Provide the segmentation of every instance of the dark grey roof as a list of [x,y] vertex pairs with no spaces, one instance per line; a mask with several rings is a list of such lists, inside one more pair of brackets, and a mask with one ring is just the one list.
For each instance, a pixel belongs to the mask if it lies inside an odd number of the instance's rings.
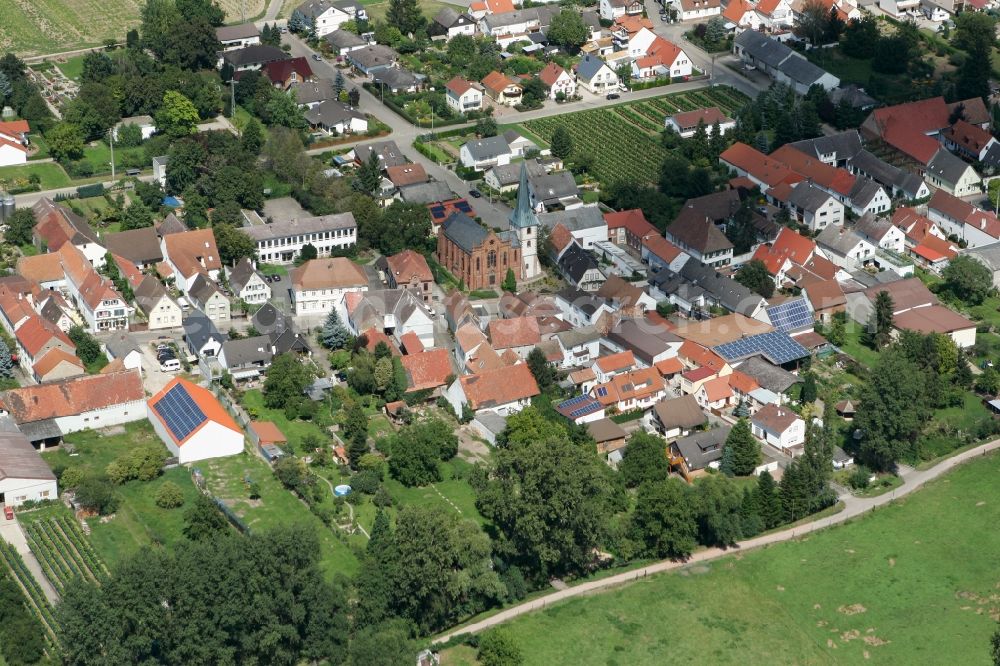
[[223,59],[235,68],[243,67],[253,65],[260,65],[278,61],[291,59],[291,56],[280,49],[269,45],[253,45],[244,48],[228,51],[223,53]]
[[578,196],[580,191],[571,172],[565,171],[555,173],[533,176],[529,175],[528,180],[530,188],[535,200],[539,202],[553,202],[567,197]]
[[351,320],[357,330],[367,330],[373,327],[380,329],[384,328],[385,317],[391,313],[394,317],[398,326],[402,326],[417,311],[423,311],[423,308],[412,290],[404,288],[395,288],[369,291],[365,292],[351,314]]
[[789,203],[799,209],[811,212],[815,212],[827,202],[831,198],[830,194],[807,181],[804,181],[797,184],[792,190],[789,196]]
[[223,337],[218,331],[214,323],[204,313],[194,308],[183,320],[184,337],[192,348],[196,350],[201,350],[209,341],[214,339],[220,343],[223,342]]
[[250,38],[261,35],[259,29],[252,23],[238,25],[222,26],[216,28],[216,33],[217,39],[221,42]]
[[958,182],[970,165],[943,148],[940,148],[927,165],[927,173],[932,174],[944,182],[953,184]]
[[622,319],[607,335],[609,340],[623,348],[632,350],[633,354],[648,365],[652,365],[654,358],[667,350],[673,344],[680,345],[682,339],[668,330],[664,325],[656,325],[645,319]]
[[696,470],[703,469],[711,463],[721,459],[724,445],[732,426],[728,425],[702,432],[695,433],[675,441],[672,444],[684,458],[690,470]]
[[572,305],[588,316],[592,316],[604,303],[603,301],[592,294],[583,291],[573,286],[569,286],[557,292],[557,297]]
[[269,336],[265,335],[225,341],[222,346],[227,368],[231,369],[250,365],[269,364],[272,358],[271,344]]
[[305,118],[310,125],[315,126],[323,125],[329,127],[342,123],[348,123],[353,119],[366,119],[365,114],[336,99],[329,99],[307,110],[304,114]]
[[798,141],[789,145],[800,151],[811,155],[816,158],[820,158],[825,155],[835,155],[836,161],[850,160],[856,157],[863,149],[861,138],[857,130],[847,130],[836,134]]
[[455,211],[442,223],[441,232],[449,239],[465,251],[470,252],[485,241],[490,232],[477,222],[463,213]]
[[893,226],[890,220],[885,217],[877,217],[870,213],[866,213],[855,223],[855,231],[864,236],[879,241],[891,230]]
[[847,256],[863,239],[852,231],[838,225],[830,225],[823,229],[816,237],[816,243],[823,248],[831,250],[842,256]]
[[314,216],[277,221],[263,225],[256,225],[242,229],[252,240],[259,241],[282,238],[295,235],[356,228],[357,224],[352,212],[341,213],[319,216]]
[[223,294],[215,282],[204,274],[199,273],[189,287],[187,294],[192,301],[200,308],[204,307],[208,300],[217,293],[221,295]]
[[453,8],[445,6],[441,8],[434,17],[433,21],[444,28],[449,29],[458,26],[475,24],[475,20],[465,12],[460,12]]
[[274,352],[276,355],[289,352],[310,353],[311,349],[303,336],[297,332],[289,328],[280,333],[270,335],[271,343],[274,348]]
[[1000,166],[1000,142],[992,142],[981,160],[982,164],[986,166],[995,168]]
[[273,305],[269,303],[264,303],[254,314],[251,319],[251,325],[259,332],[263,334],[280,334],[290,327],[288,317]]
[[371,152],[376,152],[379,156],[383,169],[392,166],[396,166],[411,163],[406,157],[394,141],[389,140],[367,144],[355,147],[354,152],[357,159],[363,163],[369,161]]
[[[29,440],[9,417],[3,417],[0,429],[0,480],[11,479],[24,479],[54,481],[56,478],[49,466],[41,457]],[[16,490],[16,486],[11,486],[8,491]]]
[[654,413],[666,431],[676,428],[687,429],[696,427],[706,422],[707,418],[693,394],[688,394],[675,398],[663,400],[653,405]]
[[792,80],[805,86],[810,86],[820,80],[827,72],[798,54],[794,54],[782,62],[777,68]]
[[314,19],[332,7],[339,9],[347,13],[352,14],[361,9],[360,5],[349,0],[339,0],[335,1],[327,0],[308,0],[298,6],[295,11],[299,12],[308,18]]
[[864,89],[859,87],[855,83],[841,86],[831,91],[830,96],[831,101],[834,105],[838,105],[843,99],[851,106],[858,109],[868,109],[872,108],[878,104],[877,100],[866,93]]
[[756,380],[761,387],[778,394],[786,393],[788,389],[801,380],[795,375],[769,362],[760,356],[753,356],[739,364],[738,369]]
[[427,204],[445,201],[455,198],[455,194],[446,183],[439,181],[432,181],[424,183],[417,183],[400,187],[399,192],[402,200],[408,203]]
[[46,298],[39,313],[43,318],[52,323],[58,323],[63,316],[68,316],[56,301],[54,298]]
[[419,85],[422,79],[413,73],[405,69],[399,68],[385,68],[372,75],[372,80],[377,84],[383,84],[391,90],[405,89],[411,87]]
[[145,276],[134,292],[135,301],[140,310],[148,316],[157,305],[164,298],[169,298],[169,295],[158,279],[153,276]]
[[253,275],[257,275],[263,278],[253,265],[249,258],[242,258],[230,272],[229,277],[229,282],[232,288],[233,294],[239,294],[251,279]]
[[389,47],[381,45],[369,45],[367,47],[350,51],[346,56],[353,64],[361,69],[367,70],[379,67],[387,67],[397,61],[399,57],[398,53]]
[[881,186],[872,179],[859,175],[856,179],[849,195],[849,199],[853,205],[863,208],[867,207],[871,202],[882,190]]
[[602,29],[601,20],[598,12],[589,10],[581,12],[581,16],[588,27],[598,31]]
[[602,337],[602,333],[595,327],[591,325],[587,325],[556,333],[555,336],[565,349],[570,349],[579,345],[598,340]]
[[185,223],[181,221],[178,217],[172,213],[168,213],[164,219],[156,228],[157,232],[161,237],[177,233],[182,233],[189,230]]
[[575,243],[572,243],[564,252],[558,261],[559,268],[566,277],[568,281],[575,285],[579,285],[588,271],[599,267],[598,263],[592,254]]
[[334,47],[338,49],[355,47],[360,46],[364,46],[368,43],[355,33],[346,30],[338,29],[324,36],[324,39]]
[[333,86],[332,82],[324,79],[318,79],[314,81],[300,82],[293,83],[290,88],[298,104],[308,104],[336,99],[337,94]]
[[606,62],[598,57],[587,54],[582,58],[576,67],[577,75],[582,79],[589,81],[602,67],[606,66]]
[[510,147],[506,140],[501,136],[494,136],[473,140],[468,142],[463,146],[474,160],[479,161],[486,161],[504,155],[510,155]]
[[733,249],[733,245],[712,221],[700,216],[690,215],[677,217],[666,229],[666,238],[680,245],[685,249],[690,248],[702,254],[718,252]]
[[547,173],[545,167],[540,164],[537,159],[532,158],[521,163],[511,163],[504,165],[498,165],[493,167],[488,171],[492,172],[501,186],[512,185],[517,184],[520,176],[521,164],[527,169],[529,178]]
[[860,150],[851,160],[850,166],[853,171],[864,174],[885,186],[903,192],[909,198],[915,198],[923,182],[919,175],[901,169],[882,160],[867,150]]
[[549,25],[553,16],[559,13],[561,7],[555,6],[542,6],[544,7],[531,8],[487,15],[482,19],[489,31],[502,27],[537,21],[543,30]]
[[538,219],[540,226],[550,230],[560,223],[572,232],[599,227],[606,224],[601,209],[597,206],[585,206],[568,210],[562,210],[539,214]]
[[162,261],[163,257],[157,232],[153,227],[146,227],[114,233],[108,233],[104,235],[104,244],[108,251],[113,254],[118,255],[136,264],[153,263]]
[[680,270],[680,277],[690,284],[701,288],[716,301],[728,310],[750,317],[762,301],[762,297],[743,285],[718,273],[715,269],[693,260],[688,260]]
[[789,47],[754,30],[744,30],[735,39],[734,43],[759,61],[772,68],[776,67],[793,53]]
[[139,344],[135,338],[127,333],[116,332],[104,342],[109,353],[114,359],[123,358],[133,351],[141,352]]
[[665,294],[675,296],[689,303],[693,303],[706,295],[706,290],[689,282],[681,276],[668,270],[660,270],[650,281],[650,283]]

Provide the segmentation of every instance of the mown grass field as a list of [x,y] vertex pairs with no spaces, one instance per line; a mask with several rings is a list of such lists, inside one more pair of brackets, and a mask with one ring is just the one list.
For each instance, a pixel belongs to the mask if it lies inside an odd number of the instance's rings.
[[564,663],[570,654],[574,664],[628,664],[637,666],[672,663],[751,664],[989,664],[989,640],[1000,612],[1000,532],[988,528],[1000,519],[1000,501],[996,493],[1000,456],[994,455],[963,466],[920,491],[864,518],[799,540],[690,567],[678,573],[663,575],[610,592],[573,600],[509,623],[528,665]]
[[744,104],[746,98],[736,91],[726,88],[711,88],[678,93],[596,109],[537,119],[523,123],[523,127],[547,145],[557,127],[562,126],[568,130],[573,140],[574,152],[594,157],[593,175],[605,186],[618,182],[653,183],[659,179],[661,165],[666,154],[660,139],[667,115],[709,106],[717,106],[729,115]]
[[60,164],[50,162],[36,164],[29,163],[24,165],[0,167],[0,185],[13,189],[19,184],[25,184],[33,173],[41,179],[39,184],[42,189],[53,189],[71,186],[72,181]]
[[[105,39],[124,40],[126,32],[139,24],[141,8],[145,0],[4,0],[0,5],[0,51],[12,50],[21,57],[63,52],[103,44]],[[218,0],[229,22],[240,22],[242,2],[245,2],[247,21],[265,13],[266,0]]]

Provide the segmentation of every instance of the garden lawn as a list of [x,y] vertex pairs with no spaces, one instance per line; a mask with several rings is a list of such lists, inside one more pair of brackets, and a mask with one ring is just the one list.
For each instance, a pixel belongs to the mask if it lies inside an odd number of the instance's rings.
[[[313,514],[309,510],[306,505],[278,482],[268,465],[258,457],[244,453],[240,455],[198,462],[194,466],[203,472],[210,493],[222,500],[252,530],[265,530],[293,524],[303,524],[316,533],[320,540],[321,554],[320,566],[328,580],[338,573],[353,575],[360,564],[349,546],[343,542]],[[246,479],[258,483],[261,496],[259,500],[249,500]]]
[[[468,7],[438,0],[421,0],[419,4],[423,12],[424,16],[431,20],[441,8],[448,7],[460,11],[464,11]],[[364,5],[370,21],[380,20],[384,20],[389,7],[389,2],[385,0],[361,0],[361,4]]]
[[996,501],[996,479],[1000,471],[1000,457],[993,455],[961,467],[921,491],[861,519],[798,540],[697,565],[610,591],[561,603],[506,624],[523,651],[526,665],[561,663],[572,653],[576,665],[628,664],[638,666],[671,663],[752,664],[916,664],[920,663],[989,664],[989,639],[996,627],[996,590],[1000,577],[1000,532],[983,528],[1000,520],[1000,501]]
[[[329,436],[314,422],[301,420],[289,421],[285,415],[284,410],[272,409],[265,407],[262,392],[257,389],[244,392],[241,402],[255,420],[273,421],[285,435],[296,451],[301,451],[300,445],[303,437],[311,433],[323,441],[329,441]],[[323,409],[322,402],[319,409]]]
[[83,65],[85,56],[79,55],[67,59],[66,62],[56,64],[60,71],[69,79],[79,82],[82,76]]
[[[84,152],[84,159],[92,165],[95,174],[111,173],[111,151],[110,146],[102,141],[98,141],[86,146]],[[140,147],[125,148],[116,147],[114,155],[117,175],[121,175],[125,168],[126,160],[131,157],[139,162],[132,163],[144,164],[144,149]]]
[[857,323],[849,321],[845,326],[845,337],[844,344],[840,347],[843,352],[849,355],[862,365],[870,369],[876,362],[878,358],[878,352],[866,345],[863,341],[864,327]]
[[[132,481],[117,488],[121,502],[114,518],[103,523],[100,518],[88,519],[92,543],[101,556],[111,566],[123,557],[136,551],[141,547],[155,542],[168,546],[182,540],[183,508],[165,510],[155,505],[156,490],[166,481],[173,481],[183,490],[187,504],[192,502],[198,493],[186,468],[177,468],[166,471],[161,477],[149,482]],[[77,455],[71,456],[62,448],[45,452],[42,456],[51,467],[79,466],[101,473],[109,463],[137,445],[161,442],[147,420],[126,425],[124,434],[107,435],[105,431],[87,431],[67,435],[66,441],[73,444]]]
[[26,181],[33,173],[40,178],[40,186],[42,190],[62,188],[72,185],[71,180],[60,164],[48,162],[37,164],[28,163],[24,165],[0,167],[0,186],[6,185],[11,187],[17,181],[22,180]]
[[475,506],[475,492],[464,476],[472,468],[471,464],[456,458],[440,465],[443,481],[429,486],[408,488],[391,478],[387,478],[384,484],[397,507],[410,505],[419,506],[439,506],[453,510],[464,518],[484,525],[487,521],[478,511]]

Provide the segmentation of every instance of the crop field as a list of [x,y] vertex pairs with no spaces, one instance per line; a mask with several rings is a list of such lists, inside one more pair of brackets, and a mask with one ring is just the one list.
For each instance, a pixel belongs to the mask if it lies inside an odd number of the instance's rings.
[[[57,53],[103,44],[105,39],[123,40],[127,31],[140,23],[140,10],[145,0],[3,0],[0,4],[0,52],[10,50],[23,57]],[[242,5],[245,1],[247,21],[264,12],[266,0],[220,0],[219,5],[226,11],[227,21],[240,22]]]
[[110,573],[108,569],[87,538],[74,518],[62,511],[52,513],[28,514],[22,525],[32,551],[38,559],[48,579],[57,590],[61,590],[74,578],[81,577],[89,581],[97,582]]
[[606,186],[619,181],[651,183],[658,179],[661,163],[667,154],[659,142],[666,115],[715,105],[730,115],[745,104],[746,98],[736,91],[726,88],[713,88],[673,94],[609,107],[538,119],[525,122],[523,127],[547,143],[558,126],[566,127],[573,139],[574,150],[594,157],[594,175]]
[[916,493],[854,521],[794,541],[691,566],[614,590],[564,602],[508,623],[528,665],[559,663],[570,653],[576,664],[631,664],[636,666],[669,663],[756,664],[990,664],[990,638],[1000,617],[1000,532],[988,528],[1000,519],[1000,504],[996,490],[1000,459],[996,454],[967,463]]

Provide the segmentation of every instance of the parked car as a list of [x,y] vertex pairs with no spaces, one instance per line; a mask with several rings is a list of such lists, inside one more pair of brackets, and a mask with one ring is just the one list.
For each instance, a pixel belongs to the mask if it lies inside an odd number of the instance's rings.
[[281,276],[279,275],[274,275],[273,277],[273,281],[276,282],[280,282],[281,280]]
[[323,59],[321,55],[319,54],[315,54],[315,52],[312,56],[312,59],[315,61],[322,61]]
[[607,100],[615,100],[620,98],[620,94],[612,92],[607,94],[606,97]]
[[6,505],[4,507],[4,515],[6,520],[14,520],[14,514],[13,507]]
[[469,194],[474,198],[480,198],[482,197],[482,193],[477,189],[474,188],[469,190]]

